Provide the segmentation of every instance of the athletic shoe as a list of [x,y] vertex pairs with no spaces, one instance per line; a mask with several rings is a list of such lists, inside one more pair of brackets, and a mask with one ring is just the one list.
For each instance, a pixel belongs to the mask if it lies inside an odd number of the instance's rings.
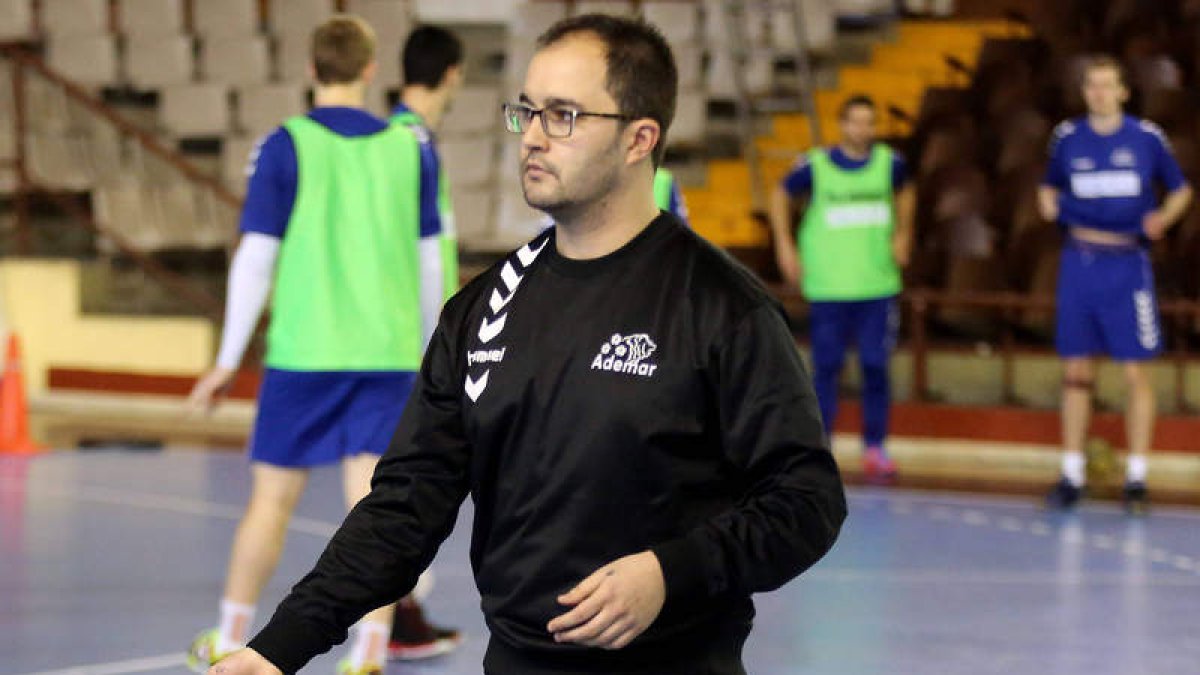
[[377,664],[367,663],[357,668],[352,666],[350,660],[347,658],[338,662],[336,671],[337,675],[383,675],[384,671],[383,667]]
[[1145,483],[1140,481],[1135,481],[1131,482],[1126,482],[1123,489],[1123,503],[1125,510],[1129,515],[1138,516],[1145,515],[1148,510],[1148,492]]
[[1070,481],[1063,476],[1055,485],[1046,497],[1045,502],[1046,507],[1051,510],[1068,510],[1072,508],[1077,504],[1084,494],[1084,488],[1076,486]]
[[240,647],[240,645],[231,650],[218,652],[219,637],[217,628],[213,628],[204,631],[197,635],[189,648],[187,655],[187,667],[195,673],[204,673],[213,665]]
[[882,447],[878,446],[870,446],[864,451],[863,460],[863,466],[865,477],[868,482],[880,484],[890,484],[896,481],[897,469],[894,460],[887,456]]
[[406,661],[426,659],[448,654],[456,649],[462,641],[462,636],[459,630],[434,626],[427,621],[420,605],[414,602],[403,601],[397,605],[388,650],[388,659]]

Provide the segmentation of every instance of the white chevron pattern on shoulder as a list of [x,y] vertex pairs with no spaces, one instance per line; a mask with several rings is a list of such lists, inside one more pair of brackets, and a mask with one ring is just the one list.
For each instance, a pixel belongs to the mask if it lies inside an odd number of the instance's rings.
[[501,278],[507,288],[510,292],[514,292],[521,281],[523,277],[517,273],[510,261],[506,261],[503,266],[501,272]]
[[473,402],[477,402],[479,397],[487,387],[488,378],[490,371],[485,371],[479,379],[475,381],[468,373],[464,384],[464,388],[467,394]]
[[[514,297],[526,271],[544,249],[549,240],[549,234],[543,234],[533,241],[523,246],[505,260],[500,270],[500,281],[492,290],[487,304],[491,314],[483,316],[478,332],[478,338],[481,345],[485,345],[501,335],[506,323],[507,314],[502,312]],[[468,371],[464,385],[465,392],[472,402],[476,402],[488,386],[489,369],[485,371],[475,380]],[[473,358],[476,369],[484,361],[498,363],[503,359],[504,347],[487,352],[467,352],[469,368]],[[479,358],[478,353],[484,353],[489,358]],[[498,358],[491,358],[491,354],[499,354]],[[533,243],[540,241],[537,247],[533,248]]]
[[499,335],[503,330],[507,315],[503,313],[493,321],[489,321],[488,317],[485,316],[482,320],[478,335],[482,343],[486,344]]
[[523,267],[527,267],[534,262],[549,240],[545,238],[536,250],[531,249],[529,244],[527,244],[517,251],[517,256]]
[[497,314],[508,304],[515,295],[515,291],[509,293],[506,297],[500,295],[499,289],[493,289],[489,304],[492,313]]

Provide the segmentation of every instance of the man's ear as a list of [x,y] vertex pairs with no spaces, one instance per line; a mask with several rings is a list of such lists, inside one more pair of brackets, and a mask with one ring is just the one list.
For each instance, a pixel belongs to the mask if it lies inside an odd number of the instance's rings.
[[626,161],[630,164],[634,164],[647,157],[652,156],[661,141],[661,128],[657,122],[648,118],[640,118],[629,123],[625,133],[628,139]]

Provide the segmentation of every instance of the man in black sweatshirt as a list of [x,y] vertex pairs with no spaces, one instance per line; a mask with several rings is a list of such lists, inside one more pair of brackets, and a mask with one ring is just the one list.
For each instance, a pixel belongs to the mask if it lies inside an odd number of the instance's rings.
[[469,493],[476,505],[470,556],[491,636],[483,667],[488,675],[641,674],[744,674],[741,652],[755,612],[749,595],[777,588],[813,565],[833,544],[847,511],[842,485],[821,426],[816,400],[780,308],[751,274],[654,204],[653,177],[674,110],[677,74],[669,48],[656,30],[641,22],[595,15],[566,19],[542,35],[518,101],[503,107],[507,130],[521,134],[521,179],[527,202],[555,219],[552,228],[476,279],[446,305],[392,446],[378,465],[371,492],[349,515],[313,569],[296,587],[249,646],[213,667],[213,675],[290,674],[343,639],[358,617],[409,592],[455,523],[457,510]]

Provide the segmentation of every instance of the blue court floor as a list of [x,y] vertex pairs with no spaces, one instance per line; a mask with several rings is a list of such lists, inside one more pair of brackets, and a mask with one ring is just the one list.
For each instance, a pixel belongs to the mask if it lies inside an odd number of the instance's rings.
[[[754,675],[1123,674],[1200,674],[1200,511],[1160,508],[1145,520],[1128,519],[1110,505],[1090,505],[1070,516],[1044,514],[1029,500],[859,489],[850,491],[851,516],[834,552],[807,574],[777,592],[757,597],[759,616],[746,652],[748,671]],[[214,623],[230,539],[249,485],[244,458],[225,453],[132,453],[110,452],[56,452],[30,459],[0,458],[0,675],[116,675],[124,673],[184,673],[182,651],[196,632]],[[465,629],[468,640],[456,654],[420,665],[391,664],[388,674],[478,674],[486,638],[467,558],[469,506],[433,566],[438,582],[426,606],[433,620]],[[259,611],[263,621],[293,581],[307,571],[341,516],[340,480],[335,468],[316,472],[294,522],[284,559]],[[305,673],[332,673],[342,647],[310,664]]]

